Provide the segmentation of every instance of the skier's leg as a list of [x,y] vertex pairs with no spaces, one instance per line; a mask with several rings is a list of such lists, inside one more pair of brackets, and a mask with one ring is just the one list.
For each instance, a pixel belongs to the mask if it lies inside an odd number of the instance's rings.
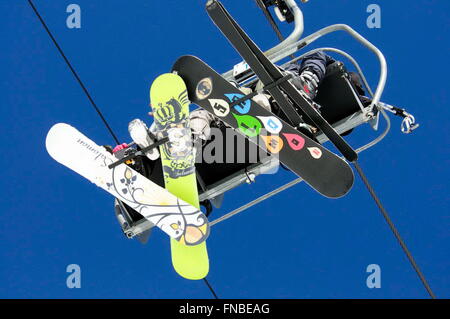
[[292,82],[297,88],[305,93],[310,99],[314,99],[316,97],[319,85],[325,76],[327,64],[330,62],[335,61],[323,52],[320,51],[313,54],[309,55],[302,59],[301,63],[293,63],[289,64],[285,67],[285,71],[294,75]]
[[[293,75],[291,82],[297,89],[303,91],[311,100],[316,97],[319,85],[325,76],[327,64],[334,62],[334,59],[324,53],[325,52],[320,51],[313,54],[309,55],[302,59],[300,63],[291,63],[283,68],[279,67],[284,73]],[[263,88],[263,84],[260,80],[256,85],[256,90],[259,90]],[[267,102],[270,106],[269,100]]]
[[304,57],[299,65],[298,72],[299,75],[306,71],[309,71],[313,73],[317,76],[319,83],[322,81],[325,76],[326,72],[326,68],[329,63],[333,61],[330,57],[323,52],[321,51],[312,54]]

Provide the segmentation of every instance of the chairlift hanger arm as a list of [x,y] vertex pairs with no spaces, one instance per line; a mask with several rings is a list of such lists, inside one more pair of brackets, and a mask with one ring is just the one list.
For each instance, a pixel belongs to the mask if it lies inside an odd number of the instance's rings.
[[[281,50],[290,45],[298,41],[301,37],[304,31],[304,18],[303,14],[301,10],[298,6],[296,0],[282,0],[287,9],[292,13],[293,18],[295,27],[291,34],[282,42],[265,52],[266,55],[270,55]],[[302,0],[303,4],[309,0]],[[279,0],[275,0],[278,2]]]
[[279,40],[283,42],[284,38],[272,15],[265,4],[265,1],[263,0],[254,0],[263,12],[266,18],[269,22],[269,23],[276,34]]

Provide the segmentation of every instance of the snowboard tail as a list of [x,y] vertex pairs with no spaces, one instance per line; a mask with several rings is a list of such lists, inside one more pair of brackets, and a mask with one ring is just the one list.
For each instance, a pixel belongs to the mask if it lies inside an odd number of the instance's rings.
[[71,169],[128,205],[166,233],[181,245],[195,245],[205,241],[209,233],[209,226],[206,216],[197,208],[180,199],[124,164],[119,165],[111,169],[107,167],[116,161],[115,157],[103,148],[85,136],[69,124],[59,123],[51,128],[46,139],[46,148],[51,157],[61,164]]
[[183,56],[177,60],[173,67],[183,79],[186,84],[189,96],[192,102],[197,104],[214,115],[227,124],[237,129],[238,132],[256,143],[255,137],[259,138],[257,145],[279,157],[280,161],[312,187],[326,197],[337,198],[346,195],[352,186],[354,181],[353,172],[348,164],[342,159],[277,117],[272,113],[250,99],[233,106],[234,102],[244,97],[241,91],[226,80],[219,74],[201,60],[193,56]]

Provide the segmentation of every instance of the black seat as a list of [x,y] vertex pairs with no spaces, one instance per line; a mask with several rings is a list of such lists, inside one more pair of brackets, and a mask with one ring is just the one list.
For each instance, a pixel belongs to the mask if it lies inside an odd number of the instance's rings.
[[343,119],[357,112],[361,109],[359,103],[364,104],[358,93],[363,94],[362,88],[357,88],[351,79],[351,75],[346,69],[342,62],[335,62],[327,67],[326,75],[319,87],[318,93],[314,101],[320,105],[321,105],[321,114],[330,124],[334,124]]
[[[269,156],[259,152],[256,154],[249,154],[257,148],[247,139],[232,129],[224,126],[215,129],[220,129],[224,138],[222,146],[222,157],[218,162],[208,163],[204,161],[196,164],[196,170],[200,175],[207,187],[220,181],[240,171],[244,170],[254,164],[261,161],[263,157]],[[212,143],[218,143],[213,140],[209,140],[203,147],[202,152]],[[227,157],[227,152],[231,152],[234,155],[232,160],[229,158],[231,154]],[[255,155],[255,159],[251,157]]]

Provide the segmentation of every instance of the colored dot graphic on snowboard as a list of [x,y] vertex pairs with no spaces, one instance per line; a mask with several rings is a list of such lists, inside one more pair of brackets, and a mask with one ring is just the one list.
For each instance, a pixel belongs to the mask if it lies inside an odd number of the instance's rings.
[[293,150],[297,151],[302,150],[305,144],[305,139],[302,137],[296,134],[293,134],[285,133],[283,134],[288,142],[289,145]]
[[262,136],[261,134],[261,137],[264,141],[266,145],[267,150],[273,154],[276,154],[280,152],[284,145],[284,143],[282,139],[278,136],[277,135],[267,136]]
[[229,104],[225,101],[221,99],[210,99],[208,100],[211,105],[216,116],[220,117],[224,117],[228,115],[230,111],[230,109]]
[[319,159],[321,158],[323,153],[322,152],[319,148],[315,147],[312,147],[308,148],[308,149],[311,155],[314,159]]
[[[234,106],[234,109],[241,114],[247,114],[249,111],[251,107],[251,102],[250,100],[246,100],[246,101]],[[234,102],[244,97],[244,95],[242,94],[238,94],[232,93],[234,94],[225,94],[226,97],[232,102]]]
[[275,135],[279,134],[283,126],[280,120],[277,118],[273,116],[257,116],[262,122],[266,130],[270,133]]
[[239,115],[232,113],[236,120],[239,128],[244,134],[250,137],[254,137],[259,135],[262,127],[262,125],[259,120],[254,117],[247,115]]

